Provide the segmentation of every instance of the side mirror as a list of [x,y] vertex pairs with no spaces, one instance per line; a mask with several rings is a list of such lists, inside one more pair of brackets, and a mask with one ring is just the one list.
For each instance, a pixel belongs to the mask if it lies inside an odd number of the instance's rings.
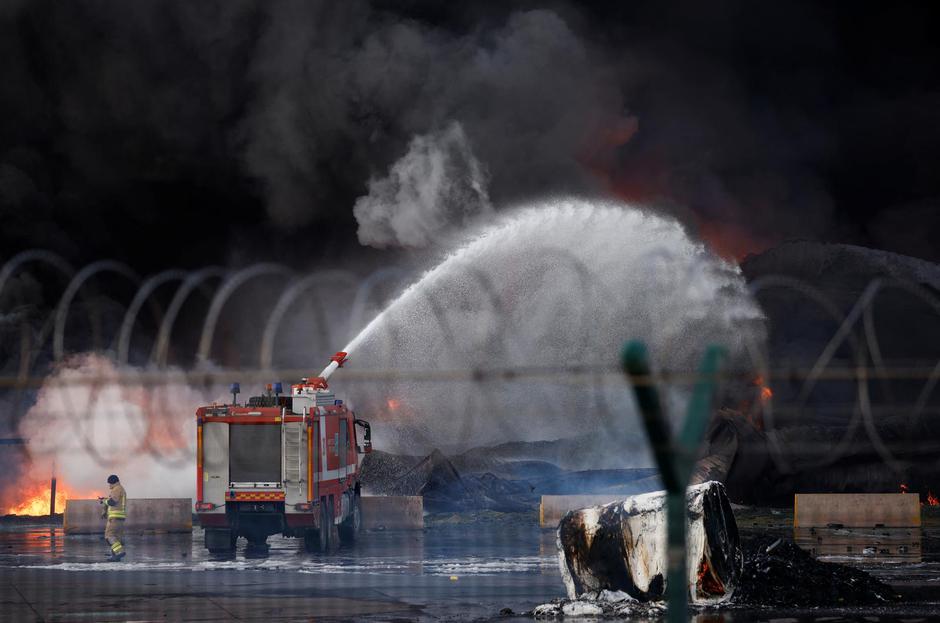
[[371,453],[373,449],[371,439],[371,426],[366,420],[356,419],[355,424],[363,428],[363,446],[361,451],[366,454]]

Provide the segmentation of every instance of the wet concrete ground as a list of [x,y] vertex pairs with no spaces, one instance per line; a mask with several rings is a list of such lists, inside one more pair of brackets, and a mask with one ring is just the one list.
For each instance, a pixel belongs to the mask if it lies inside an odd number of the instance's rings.
[[[271,538],[267,554],[248,552],[241,540],[235,557],[211,557],[202,546],[202,532],[197,528],[192,534],[128,535],[128,558],[122,563],[104,563],[107,548],[99,536],[63,536],[60,529],[8,525],[0,529],[0,619],[7,621],[210,621],[243,620],[296,621],[335,620],[397,621],[447,620],[452,621],[499,619],[503,607],[518,613],[565,594],[557,566],[553,533],[539,530],[530,513],[481,521],[438,521],[422,532],[375,532],[363,534],[358,544],[330,555],[304,554],[297,539]],[[926,555],[924,561],[883,563],[871,559],[854,562],[896,587],[905,597],[903,603],[873,610],[839,608],[823,611],[760,611],[731,609],[701,613],[698,618],[711,621],[771,620],[814,621],[862,620],[881,621],[914,620],[940,613],[940,563],[929,546],[935,532],[928,528],[924,537]],[[748,516],[739,521],[743,534],[778,530],[786,534],[787,518],[767,513],[757,522]]]
[[103,562],[107,548],[99,536],[63,536],[60,529],[13,528],[0,531],[0,608],[4,620],[43,621],[287,620],[306,621],[334,617],[350,620],[463,620],[490,617],[506,606],[523,611],[563,593],[550,532],[543,534],[533,522],[492,525],[453,525],[416,532],[366,532],[355,546],[327,555],[303,553],[298,540],[272,537],[266,556],[247,551],[242,540],[234,557],[212,557],[202,546],[203,533],[197,528],[192,535],[130,535],[127,540],[128,556],[122,563]]

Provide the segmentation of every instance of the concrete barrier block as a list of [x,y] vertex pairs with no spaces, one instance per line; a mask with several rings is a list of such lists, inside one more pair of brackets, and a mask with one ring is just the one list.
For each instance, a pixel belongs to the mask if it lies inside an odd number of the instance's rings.
[[363,496],[361,500],[362,522],[362,529],[375,529],[404,530],[423,529],[424,525],[423,516],[423,496]]
[[[188,498],[140,498],[127,500],[127,508],[126,531],[131,532],[190,532],[192,528],[192,500]],[[71,499],[66,502],[63,524],[65,534],[86,534],[103,532],[106,520],[101,516],[102,508],[97,500]]]
[[917,527],[921,525],[921,512],[919,496],[915,494],[892,493],[888,494],[795,494],[794,499],[794,527],[824,527],[835,524],[847,527]]
[[541,495],[539,518],[541,528],[557,528],[560,521],[565,514],[573,510],[577,510],[623,500],[626,496],[621,493],[607,494],[561,495]]

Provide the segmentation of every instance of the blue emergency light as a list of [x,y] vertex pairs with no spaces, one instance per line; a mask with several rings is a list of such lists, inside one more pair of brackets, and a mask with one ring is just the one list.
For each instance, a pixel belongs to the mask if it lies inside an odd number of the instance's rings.
[[278,382],[274,383],[274,390],[275,394],[280,394],[282,391],[282,384],[281,382]]

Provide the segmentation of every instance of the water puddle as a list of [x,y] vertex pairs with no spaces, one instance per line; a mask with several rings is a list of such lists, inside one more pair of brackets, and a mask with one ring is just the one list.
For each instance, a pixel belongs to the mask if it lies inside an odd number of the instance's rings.
[[857,562],[884,563],[918,563],[923,561],[922,542],[922,530],[918,528],[860,528],[831,527],[827,528],[794,528],[794,539],[800,547],[815,557],[826,561],[849,563]]

